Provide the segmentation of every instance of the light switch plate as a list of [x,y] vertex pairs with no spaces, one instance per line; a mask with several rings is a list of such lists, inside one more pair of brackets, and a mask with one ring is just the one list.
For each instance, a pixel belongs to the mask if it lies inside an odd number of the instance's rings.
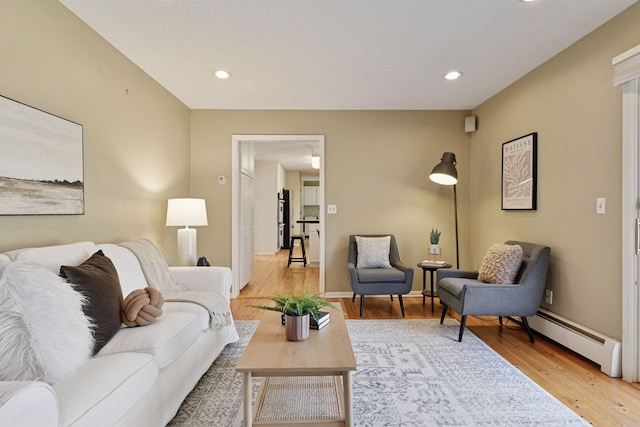
[[327,205],[327,214],[337,214],[337,205]]
[[606,198],[597,198],[597,206],[596,213],[599,214],[605,214],[606,212]]

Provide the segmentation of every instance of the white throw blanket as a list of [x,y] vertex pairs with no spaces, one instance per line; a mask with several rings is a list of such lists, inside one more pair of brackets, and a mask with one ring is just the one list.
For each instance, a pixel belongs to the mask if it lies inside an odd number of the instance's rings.
[[211,326],[219,328],[232,324],[232,318],[228,303],[225,297],[214,291],[189,290],[179,283],[171,273],[162,253],[153,242],[146,239],[139,239],[134,241],[124,242],[119,245],[132,251],[138,259],[149,286],[157,289],[163,294],[165,302],[188,302],[200,305],[209,312]]
[[165,296],[165,302],[185,302],[194,303],[202,306],[209,312],[210,320],[210,325],[217,328],[223,327],[232,324],[232,317],[228,307],[226,298],[217,292],[211,291],[205,291],[193,290],[182,292],[172,293]]

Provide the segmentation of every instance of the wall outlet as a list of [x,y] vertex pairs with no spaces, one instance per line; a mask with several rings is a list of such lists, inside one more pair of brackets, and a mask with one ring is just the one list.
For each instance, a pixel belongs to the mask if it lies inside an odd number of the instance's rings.
[[545,302],[549,304],[552,304],[553,298],[553,291],[548,289],[546,289],[545,292]]
[[337,214],[337,205],[327,205],[327,213],[330,214]]

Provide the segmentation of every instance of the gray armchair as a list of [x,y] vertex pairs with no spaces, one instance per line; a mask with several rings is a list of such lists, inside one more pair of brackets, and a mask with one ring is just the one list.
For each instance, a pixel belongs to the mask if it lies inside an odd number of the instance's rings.
[[402,316],[405,316],[402,295],[409,293],[412,287],[414,270],[401,262],[395,238],[393,235],[385,234],[378,234],[376,235],[357,235],[364,237],[377,237],[390,236],[390,246],[389,261],[392,268],[357,268],[357,247],[355,235],[349,235],[348,271],[353,291],[352,303],[355,299],[356,295],[360,295],[360,316],[362,317],[364,309],[364,295],[390,295],[393,302],[393,295],[397,295],[399,300]]
[[523,260],[514,284],[489,284],[477,280],[478,272],[441,269],[437,272],[437,290],[441,303],[444,305],[440,322],[442,324],[449,307],[461,315],[461,322],[458,341],[462,339],[466,321],[468,315],[485,316],[498,316],[501,325],[503,316],[519,316],[532,344],[535,340],[525,317],[534,315],[537,311],[545,288],[551,248],[531,243],[507,240],[506,244],[516,244],[521,246],[523,250]]

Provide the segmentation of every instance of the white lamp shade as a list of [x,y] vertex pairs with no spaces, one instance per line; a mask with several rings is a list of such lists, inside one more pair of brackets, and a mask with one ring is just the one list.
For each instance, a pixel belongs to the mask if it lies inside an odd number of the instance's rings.
[[169,199],[168,202],[166,222],[166,226],[204,226],[208,225],[205,199],[185,198],[178,198],[176,199]]
[[319,169],[320,167],[320,157],[315,155],[312,155],[311,162],[313,170],[314,169]]

